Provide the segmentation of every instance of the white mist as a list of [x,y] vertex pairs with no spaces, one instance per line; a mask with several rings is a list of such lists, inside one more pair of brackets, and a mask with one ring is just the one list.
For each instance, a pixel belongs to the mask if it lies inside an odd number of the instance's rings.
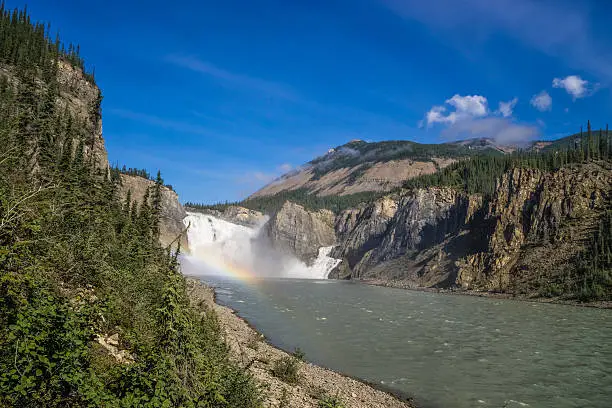
[[[329,256],[333,246],[319,248],[318,256],[310,267],[291,254],[285,254],[264,244],[262,240],[256,239],[264,223],[254,228],[235,224],[207,214],[188,212],[184,222],[189,228],[187,233],[189,242],[190,252],[186,257],[188,265],[183,264],[183,268],[189,275],[204,274],[218,274],[232,276],[232,269],[237,268],[248,271],[258,277],[274,277],[308,279],[326,279],[331,271],[338,265],[340,261]],[[233,267],[224,267],[228,265]]]

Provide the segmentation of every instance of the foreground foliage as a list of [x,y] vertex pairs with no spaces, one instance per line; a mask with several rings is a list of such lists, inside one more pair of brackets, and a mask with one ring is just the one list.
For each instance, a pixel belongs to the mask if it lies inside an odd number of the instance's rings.
[[338,396],[323,395],[320,399],[318,404],[320,408],[345,408],[345,406],[342,401]]
[[[39,407],[111,406],[192,407],[260,407],[259,392],[251,377],[230,361],[217,321],[212,313],[201,314],[190,306],[185,290],[185,282],[178,268],[178,252],[172,253],[158,244],[161,178],[146,196],[119,202],[117,195],[118,174],[96,166],[89,146],[93,137],[82,124],[97,120],[101,106],[94,106],[89,117],[80,117],[65,107],[59,108],[60,90],[55,76],[60,58],[82,67],[77,52],[50,43],[41,25],[32,26],[25,12],[8,13],[0,7],[0,63],[17,63],[20,67],[8,75],[0,74],[0,406]],[[116,350],[125,350],[128,357],[121,360],[97,341],[116,334],[119,340]]]

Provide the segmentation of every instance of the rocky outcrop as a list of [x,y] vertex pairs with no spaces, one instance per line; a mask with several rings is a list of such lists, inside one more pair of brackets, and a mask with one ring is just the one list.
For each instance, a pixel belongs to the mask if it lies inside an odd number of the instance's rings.
[[336,239],[334,231],[334,215],[330,210],[309,211],[297,204],[287,201],[283,206],[268,222],[263,229],[263,239],[269,240],[272,247],[294,255],[299,259],[310,265],[317,256],[320,247],[330,246],[335,244]]
[[[165,246],[175,242],[179,235],[182,248],[187,248],[187,235],[183,233],[185,228],[183,223],[186,213],[179,201],[177,193],[163,185],[162,190],[161,214],[160,233],[160,242]],[[140,177],[121,174],[121,183],[119,191],[120,199],[125,200],[129,190],[133,200],[141,202],[148,188],[152,190],[155,184],[153,181]]]
[[[59,112],[69,111],[73,121],[79,123],[79,127],[84,130],[85,137],[84,150],[85,157],[92,158],[95,166],[102,172],[107,172],[109,166],[102,131],[102,123],[100,105],[102,99],[100,89],[86,78],[81,69],[60,60],[57,69],[57,84],[59,88],[59,95],[56,100],[56,105]],[[0,64],[0,75],[8,78],[9,82],[15,85],[20,83],[14,67]],[[41,93],[45,88],[44,81],[38,81]],[[79,141],[74,139],[74,148],[78,145]]]
[[[348,273],[341,268],[350,268],[350,278],[365,279],[375,278],[386,279],[401,279],[412,280],[415,286],[421,286],[408,271],[414,271],[419,278],[426,262],[418,257],[424,251],[444,242],[448,236],[459,233],[471,219],[480,202],[479,197],[469,197],[449,188],[429,188],[409,191],[396,195],[387,196],[361,208],[346,210],[336,217],[336,229],[340,245],[334,249],[332,256],[344,260],[336,272],[339,277]],[[444,273],[427,280],[430,285],[438,284],[448,279],[448,273]]]
[[466,289],[493,290],[529,293],[544,285],[566,279],[571,276],[575,259],[588,243],[599,223],[599,218],[610,205],[612,194],[612,170],[608,163],[591,164],[566,168],[553,172],[543,172],[533,169],[515,169],[503,176],[487,209],[484,220],[492,226],[486,244],[486,250],[466,257],[458,263],[459,269],[457,284]]
[[82,124],[88,135],[88,140],[84,147],[86,157],[92,157],[96,167],[104,171],[108,169],[109,164],[102,134],[102,123],[100,107],[100,103],[102,99],[100,89],[94,84],[88,81],[81,70],[64,61],[60,61],[59,64],[57,77],[60,90],[60,96],[57,101],[58,106],[62,109],[68,109],[77,120]]
[[[382,242],[391,222],[396,214],[400,200],[398,196],[387,196],[369,204],[362,205],[358,208],[345,210],[336,217],[335,228],[340,245],[332,250],[332,256],[343,260],[341,268],[354,268],[361,261],[365,254],[379,246]],[[347,275],[346,271],[339,275]]]

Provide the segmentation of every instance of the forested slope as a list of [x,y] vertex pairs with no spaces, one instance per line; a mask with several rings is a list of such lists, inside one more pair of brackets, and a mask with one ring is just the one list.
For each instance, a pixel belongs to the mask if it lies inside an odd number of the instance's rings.
[[230,361],[216,320],[213,314],[203,315],[191,308],[185,293],[185,282],[178,269],[177,257],[159,244],[161,182],[144,192],[152,199],[118,200],[119,174],[108,170],[100,129],[101,95],[92,74],[86,72],[76,46],[65,47],[58,39],[51,39],[45,25],[33,23],[24,11],[7,11],[2,4],[0,8],[0,406],[38,407],[53,406],[148,406],[259,407],[258,392],[251,378]]

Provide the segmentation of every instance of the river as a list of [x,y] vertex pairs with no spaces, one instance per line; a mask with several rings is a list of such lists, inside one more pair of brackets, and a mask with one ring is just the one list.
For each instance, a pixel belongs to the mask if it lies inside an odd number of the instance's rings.
[[204,281],[216,288],[218,301],[234,310],[267,337],[272,344],[288,350],[300,347],[310,362],[411,395],[420,407],[527,407],[612,407],[612,311],[568,306],[410,291],[339,281],[268,279],[247,283],[226,278],[204,277]]

